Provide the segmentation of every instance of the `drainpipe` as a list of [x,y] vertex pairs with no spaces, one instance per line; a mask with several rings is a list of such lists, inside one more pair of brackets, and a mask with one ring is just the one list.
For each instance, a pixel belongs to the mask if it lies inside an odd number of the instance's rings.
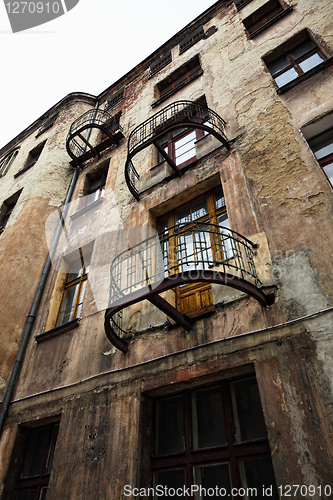
[[[0,411],[0,436],[1,436],[4,424],[7,414],[9,406],[24,358],[33,326],[44,290],[46,283],[52,264],[52,262],[63,227],[65,218],[68,210],[68,205],[72,197],[81,167],[77,165],[74,172],[61,213],[59,222],[48,255],[34,300],[24,328],[21,341],[6,390]],[[93,123],[98,109],[99,102],[97,99],[90,123]],[[89,139],[92,129],[87,129],[86,140]],[[83,145],[85,151],[86,144]]]

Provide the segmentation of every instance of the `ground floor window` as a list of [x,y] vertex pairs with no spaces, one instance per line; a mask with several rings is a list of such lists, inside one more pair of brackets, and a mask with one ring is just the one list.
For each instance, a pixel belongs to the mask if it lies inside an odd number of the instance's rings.
[[[224,493],[226,498],[242,499],[255,498],[262,499],[267,497],[278,500],[278,495],[258,388],[255,375],[223,381],[209,386],[185,390],[176,394],[158,398],[153,401],[153,451],[151,459],[155,498],[166,498],[176,489],[180,495],[176,498],[197,499],[205,498],[220,499]],[[166,492],[161,497],[159,492]]]

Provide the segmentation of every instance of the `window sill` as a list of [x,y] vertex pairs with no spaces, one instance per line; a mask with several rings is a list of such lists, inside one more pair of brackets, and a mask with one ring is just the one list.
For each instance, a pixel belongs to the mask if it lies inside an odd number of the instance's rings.
[[17,177],[25,172],[35,165],[36,162],[33,162],[23,168],[15,174],[14,173],[14,178],[18,178]]
[[69,217],[72,219],[74,219],[86,213],[103,203],[104,197],[101,197],[89,204],[82,208],[78,210]]
[[54,328],[36,336],[35,337],[36,342],[39,343],[46,341],[57,336],[65,333],[74,329],[78,327],[80,323],[80,318],[76,318],[76,319],[69,322],[63,325]]
[[202,69],[183,82],[175,88],[162,97],[161,97],[151,105],[153,109],[163,102],[173,95],[181,89],[203,74],[203,70]]
[[277,94],[282,94],[293,88],[298,85],[305,81],[306,81],[316,74],[332,65],[332,69],[333,67],[333,57],[330,57],[317,66],[313,68],[313,69],[293,80],[287,84],[277,89]]
[[291,12],[293,11],[293,7],[289,7],[281,12],[276,16],[272,19],[267,22],[259,28],[253,32],[248,34],[248,38],[251,39],[255,38],[258,35],[267,29],[274,24],[287,15]]

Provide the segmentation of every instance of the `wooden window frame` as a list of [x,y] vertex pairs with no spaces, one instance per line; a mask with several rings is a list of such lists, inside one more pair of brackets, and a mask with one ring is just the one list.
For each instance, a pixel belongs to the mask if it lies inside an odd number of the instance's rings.
[[154,107],[155,106],[168,97],[172,95],[177,91],[192,81],[193,79],[202,74],[202,70],[200,62],[199,56],[196,56],[172,73],[166,78],[157,84],[157,87],[159,95],[159,99],[154,103]]
[[248,33],[249,38],[253,38],[265,30],[278,21],[294,9],[291,7],[285,9],[279,0],[270,0],[249,16],[247,18],[243,19],[243,23]]
[[324,169],[324,167],[332,163],[333,163],[333,153],[331,153],[323,157],[318,159],[314,150],[315,149],[313,143],[313,142],[330,133],[331,133],[332,137],[332,142],[331,142],[333,145],[333,128],[332,128],[325,130],[308,141],[313,153],[317,160],[326,178],[332,189],[333,189],[333,184],[332,182],[326,173]]
[[[196,137],[194,143],[205,135],[205,130],[199,129],[189,128],[178,135],[174,137],[175,129],[167,133],[167,138],[163,143],[160,139],[159,143],[162,148],[167,149],[166,151],[172,160],[176,163],[176,144],[181,140],[187,136],[195,132]],[[181,163],[177,164],[178,169],[183,169],[195,161],[196,161],[196,153],[194,147],[194,154],[192,157]],[[164,159],[160,153],[158,153],[158,163],[164,162]]]
[[[263,58],[278,88],[278,92],[280,93],[291,88],[308,76],[310,76],[320,68],[327,58],[315,41],[311,38],[306,30],[304,30],[296,35],[281,46],[277,47],[270,55]],[[311,57],[317,53],[322,58],[322,62],[317,64],[307,71],[304,72],[300,66],[300,64]],[[292,79],[280,86],[276,81],[278,77],[284,74],[291,69],[295,70],[297,77]],[[292,51],[306,42],[310,42],[313,47],[300,57],[294,57]],[[289,63],[285,68],[275,72],[269,67],[283,57],[285,57]]]
[[[180,469],[185,470],[185,487],[190,489],[195,482],[194,475],[194,466],[200,466],[217,465],[223,463],[228,463],[230,472],[231,488],[243,488],[240,464],[246,460],[265,458],[272,459],[267,435],[254,439],[242,441],[236,439],[236,419],[232,397],[231,384],[256,378],[254,373],[222,380],[212,384],[196,387],[153,399],[151,406],[153,425],[151,435],[151,469],[153,477],[158,471]],[[192,394],[203,389],[220,388],[223,407],[223,415],[224,421],[223,425],[225,430],[226,444],[203,448],[194,447],[193,411],[191,402]],[[157,410],[158,401],[181,395],[183,403],[183,433],[184,447],[183,451],[161,455],[156,453],[158,427]],[[238,495],[231,498],[243,498]],[[259,403],[261,411],[263,406]],[[273,493],[277,494],[277,490]]]
[[[85,289],[81,301],[79,303],[81,295],[83,286],[86,286],[88,275],[86,261],[90,262],[91,253],[83,255],[82,249],[79,247],[79,253],[82,267],[82,271],[80,275],[76,278],[69,281],[70,276],[70,272],[66,273],[66,280],[58,313],[56,323],[56,327],[62,326],[79,317],[78,312],[79,306],[83,304]],[[76,287],[78,287],[75,299],[74,306],[72,306],[73,310],[70,314],[69,319],[65,322],[59,324],[60,317],[62,312],[62,308],[67,292]],[[78,262],[78,260],[69,263],[69,268],[74,262]]]
[[[42,498],[42,490],[48,487],[51,471],[52,464],[59,428],[59,422],[55,422],[46,426],[34,428],[25,428],[20,430],[25,434],[24,439],[26,443],[25,456],[22,465],[20,477],[16,480],[14,500],[17,500],[20,492],[35,489],[37,490],[34,500],[40,500]],[[38,475],[29,476],[23,477],[24,468],[27,460],[32,452],[30,447],[33,434],[44,429],[48,429],[48,434],[43,453],[40,470]],[[50,452],[52,453],[51,462],[49,462],[50,456]]]
[[[174,274],[178,269],[177,262],[175,262],[177,239],[175,232],[176,227],[176,211],[190,203],[191,214],[193,204],[200,198],[205,197],[208,213],[188,223],[189,230],[197,224],[207,223],[219,225],[218,217],[225,215],[227,220],[227,211],[223,192],[221,187],[223,201],[221,207],[216,208],[216,196],[215,194],[219,187],[207,191],[170,211],[157,219],[156,223],[157,231],[159,231],[159,222],[164,218],[168,218],[168,250],[168,264],[172,270],[170,274]],[[213,300],[210,283],[191,283],[175,289],[176,295],[176,306],[179,311],[184,312],[189,316],[193,317],[210,312],[214,310]],[[195,307],[189,311],[183,310],[183,299],[189,294],[204,294],[206,305],[198,306],[201,300],[197,299]],[[212,244],[213,257],[216,262],[225,260],[225,256],[219,255],[215,255],[215,245]],[[216,237],[211,234],[211,238]]]

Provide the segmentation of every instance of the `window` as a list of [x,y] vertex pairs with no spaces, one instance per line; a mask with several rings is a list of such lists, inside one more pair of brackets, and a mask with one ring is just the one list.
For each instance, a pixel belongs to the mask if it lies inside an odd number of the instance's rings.
[[121,101],[122,101],[124,97],[124,93],[125,87],[123,87],[120,89],[108,98],[105,105],[105,111],[106,111],[115,106]]
[[52,116],[52,117],[45,121],[41,128],[39,130],[36,136],[35,136],[36,138],[43,134],[46,131],[52,127],[57,119],[58,113]]
[[45,500],[47,492],[59,427],[59,423],[54,423],[50,425],[38,428],[21,428],[21,441],[25,441],[26,445],[22,451],[21,456],[17,457],[16,461],[20,462],[19,479],[16,480],[15,491],[14,497],[5,494],[5,498],[14,498],[14,500]]
[[325,59],[325,57],[318,47],[310,38],[307,33],[303,32],[290,41],[274,51],[269,57],[265,58],[265,62],[277,85],[280,89],[295,80],[296,80],[322,63]]
[[1,221],[0,230],[0,234],[3,232],[14,209],[22,190],[19,191],[19,192],[13,195],[4,202],[1,209],[1,215],[0,217]]
[[[276,485],[258,387],[255,376],[228,380],[209,386],[185,390],[175,395],[155,399],[153,407],[154,422],[153,433],[153,451],[151,460],[153,475],[153,484],[156,492],[157,486],[177,489],[192,488],[193,499],[210,498],[231,497],[231,488],[256,488],[252,492],[255,497],[260,499],[267,498],[263,493],[263,487],[271,489],[269,497],[275,500],[279,499]],[[180,498],[190,498],[181,494]],[[157,498],[170,498],[166,495]],[[218,488],[218,495],[213,493]],[[246,495],[240,497],[248,499]]]
[[181,54],[184,52],[204,37],[204,33],[203,26],[199,26],[199,27],[182,40],[179,44],[179,54]]
[[[164,266],[170,275],[179,272],[208,269],[214,264],[234,257],[230,239],[229,224],[224,197],[221,186],[193,200],[186,203],[168,213],[157,220],[157,229],[160,236]],[[176,288],[176,301],[178,310],[189,316],[195,316],[213,310],[213,304],[211,288],[209,283],[192,283]]]
[[66,276],[65,285],[56,326],[61,326],[79,317],[81,313],[84,296],[87,283],[87,280],[90,264],[91,253],[83,252],[80,247],[76,254],[77,258],[75,259],[72,257],[71,261],[67,264],[68,270]]
[[253,0],[234,0],[234,4],[236,5],[238,11],[240,10],[247,5],[247,4],[251,2]]
[[[196,160],[196,147],[195,145],[196,141],[208,134],[208,132],[200,129],[195,129],[188,127],[182,127],[170,131],[165,134],[157,141],[158,145],[162,148],[180,169],[182,169],[192,163]],[[209,118],[207,113],[207,116],[196,117],[194,114],[192,117],[192,121],[196,120],[201,123],[205,123]],[[158,163],[163,162],[164,158],[161,152],[158,153]],[[201,103],[206,107],[206,100],[203,98]],[[183,115],[186,116],[186,110]]]
[[152,63],[149,69],[149,78],[151,78],[158,72],[166,66],[172,61],[172,57],[171,52],[170,50],[168,53],[163,55]]
[[107,172],[103,172],[96,177],[90,179],[88,186],[87,192],[87,196],[85,197],[86,205],[89,205],[95,201],[103,197],[105,189],[105,187]]
[[261,32],[265,29],[270,26],[292,10],[292,8],[284,9],[278,0],[270,0],[250,16],[243,20],[243,22],[250,36],[253,37]]
[[333,128],[325,132],[310,140],[309,139],[309,144],[323,171],[327,178],[330,183],[331,187],[333,187]]
[[18,154],[18,150],[15,150],[8,154],[0,163],[0,177],[3,177],[8,171],[10,167],[13,163],[15,159]]
[[200,62],[198,55],[185,65],[181,67],[161,82],[160,81],[157,85],[159,92],[161,98],[166,97],[170,95],[191,81],[196,77],[202,74]]
[[44,141],[44,142],[38,145],[38,146],[31,150],[29,154],[26,162],[23,168],[17,172],[14,176],[15,177],[19,176],[21,174],[30,168],[37,162],[46,143],[46,141]]

